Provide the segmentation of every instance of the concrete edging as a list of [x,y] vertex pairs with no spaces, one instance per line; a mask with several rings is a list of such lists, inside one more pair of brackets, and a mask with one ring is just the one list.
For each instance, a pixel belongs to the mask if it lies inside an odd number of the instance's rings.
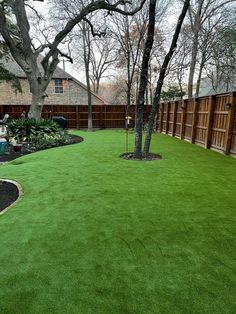
[[17,187],[19,194],[18,198],[10,205],[4,209],[0,212],[0,216],[4,214],[7,210],[13,206],[22,198],[23,194],[23,190],[20,184],[16,181],[8,179],[1,179],[0,177],[0,182],[8,182],[13,184]]

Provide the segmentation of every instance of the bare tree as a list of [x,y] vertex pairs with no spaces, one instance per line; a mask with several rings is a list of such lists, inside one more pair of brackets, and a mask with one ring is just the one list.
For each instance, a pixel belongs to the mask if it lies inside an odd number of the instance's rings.
[[226,27],[222,27],[222,25],[219,25],[214,37],[210,50],[208,61],[205,67],[208,77],[210,78],[213,89],[216,92],[228,91],[231,89],[235,79],[236,65],[236,30],[235,25],[231,24]]
[[92,131],[93,126],[92,115],[92,99],[90,81],[89,73],[90,71],[91,49],[91,46],[90,31],[87,24],[83,21],[80,25],[80,27],[82,35],[82,39],[83,45],[82,44],[83,50],[83,58],[85,69],[86,80],[87,90],[87,96],[88,114],[88,131]]
[[107,34],[104,37],[100,38],[93,38],[92,42],[91,59],[91,64],[90,79],[92,83],[94,92],[98,93],[99,95],[100,83],[102,78],[109,77],[109,71],[113,69],[114,65],[117,60],[117,51],[116,46],[117,46],[114,40]]
[[158,112],[161,95],[161,91],[163,84],[168,65],[176,49],[178,39],[184,19],[185,17],[190,4],[190,0],[185,0],[183,6],[182,11],[179,17],[169,50],[165,57],[163,64],[162,64],[160,73],[156,88],[152,107],[148,122],[148,124],[145,141],[143,151],[143,155],[144,157],[148,156],[150,148],[150,146],[152,135],[155,119],[156,113]]
[[121,70],[125,69],[126,75],[126,114],[127,116],[133,98],[132,93],[133,86],[136,74],[140,64],[141,51],[143,48],[143,39],[145,35],[147,28],[146,19],[146,15],[147,11],[145,9],[143,13],[140,11],[138,15],[133,16],[129,16],[113,15],[111,23],[112,27],[112,31],[117,42],[119,46],[119,56],[117,66]]
[[193,94],[193,90],[194,78],[196,67],[198,54],[199,50],[200,36],[203,26],[206,22],[217,14],[219,14],[220,10],[225,6],[231,3],[235,2],[235,0],[196,0],[192,1],[191,5],[188,11],[191,25],[192,33],[192,45],[191,60],[189,73],[188,84],[188,98],[192,98]]
[[150,0],[149,9],[149,16],[147,36],[145,43],[144,51],[142,61],[141,71],[140,78],[140,82],[137,101],[136,106],[135,129],[135,141],[134,158],[141,159],[142,157],[142,142],[143,120],[143,111],[145,94],[148,80],[148,74],[149,64],[154,38],[155,25],[156,7],[157,0]]
[[[8,0],[2,0],[0,7],[0,32],[13,57],[18,64],[25,72],[30,86],[30,90],[32,94],[32,102],[29,113],[29,117],[41,118],[42,109],[46,95],[45,91],[59,62],[59,57],[64,56],[72,62],[71,57],[67,55],[60,50],[59,46],[76,25],[85,19],[91,13],[100,10],[104,10],[107,12],[115,12],[126,15],[133,15],[139,11],[143,6],[146,0],[142,0],[140,5],[132,10],[128,11],[120,7],[131,2],[128,0],[120,0],[112,2],[103,0],[91,1],[87,4],[83,6],[78,10],[76,15],[68,20],[64,26],[55,34],[54,38],[45,44],[35,48],[30,32],[30,23],[27,15],[26,8],[29,4],[23,0],[14,1]],[[38,63],[38,55],[43,52],[46,53],[39,65]]]

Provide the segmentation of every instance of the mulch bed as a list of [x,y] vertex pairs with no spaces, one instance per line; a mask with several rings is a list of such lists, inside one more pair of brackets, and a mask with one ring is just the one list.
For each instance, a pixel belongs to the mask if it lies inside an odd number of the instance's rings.
[[[14,184],[0,179],[0,212],[2,211],[13,203],[18,199],[19,195],[19,191],[16,185]],[[11,153],[0,156],[0,163],[4,163],[15,159],[27,154],[29,154],[29,152],[11,152]],[[83,138],[79,136],[74,135],[70,135],[70,142],[63,144],[65,145],[59,145],[61,146],[79,143],[83,141]]]
[[163,158],[159,155],[154,153],[150,153],[146,156],[141,159],[138,159],[134,157],[134,153],[132,152],[126,152],[128,153],[123,153],[123,154],[119,156],[122,158],[127,160],[142,161],[140,160],[144,161],[148,161],[159,160]]
[[19,191],[16,185],[12,183],[5,181],[1,181],[0,179],[0,212],[2,211],[13,203],[18,199],[19,195]]
[[[30,152],[24,151],[16,152],[12,151],[12,152],[7,153],[3,155],[0,155],[0,164],[1,162],[3,163],[13,160],[22,156],[28,154],[34,153],[36,151]],[[69,142],[62,145],[59,146],[61,146],[74,144],[79,143],[83,141],[83,138],[79,136],[75,135],[68,135],[70,136],[70,140]],[[56,147],[57,146],[47,147],[46,149],[54,147]],[[38,149],[37,151],[39,151]]]

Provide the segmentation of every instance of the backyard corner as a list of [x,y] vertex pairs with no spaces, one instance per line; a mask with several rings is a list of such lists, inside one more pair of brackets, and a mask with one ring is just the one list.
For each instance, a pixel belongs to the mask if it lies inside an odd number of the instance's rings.
[[[154,135],[151,152],[162,155],[162,160],[150,161],[138,161],[124,160],[118,156],[125,152],[125,132],[106,130],[94,132],[74,132],[85,139],[82,143],[42,151],[24,156],[0,167],[0,178],[15,180],[21,184],[24,194],[23,198],[0,217],[1,236],[0,241],[0,313],[186,313],[235,313],[236,274],[235,219],[236,159],[163,135]],[[129,133],[129,151],[133,150],[134,135]]]

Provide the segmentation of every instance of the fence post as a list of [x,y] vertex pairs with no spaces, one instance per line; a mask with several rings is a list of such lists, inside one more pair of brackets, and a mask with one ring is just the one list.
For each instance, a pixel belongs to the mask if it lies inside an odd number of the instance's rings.
[[162,133],[163,118],[163,108],[164,104],[162,102],[160,105],[160,110],[159,108],[160,112],[159,110],[160,114],[160,119],[159,132]]
[[177,113],[178,101],[174,101],[174,106],[173,119],[172,134],[170,134],[174,137],[175,136],[176,128]]
[[227,106],[228,104],[228,111],[227,124],[225,136],[224,152],[227,156],[230,153],[232,138],[233,127],[235,114],[236,100],[236,93],[234,92],[230,94],[229,103],[224,105]]
[[100,128],[103,129],[104,127],[104,117],[103,119],[105,109],[105,105],[102,105],[99,107],[100,111],[99,118]]
[[182,107],[181,105],[182,110],[181,119],[180,134],[180,138],[183,139],[184,139],[185,126],[186,116],[186,112],[187,100],[184,100],[182,103]]
[[79,109],[77,104],[76,106],[76,127],[78,130],[79,126]]
[[166,123],[165,130],[165,134],[168,134],[169,124],[169,116],[170,106],[170,102],[167,102],[166,107]]
[[213,126],[213,113],[215,105],[215,99],[216,99],[215,95],[211,95],[213,96],[210,96],[210,100],[208,105],[208,109],[207,126],[206,132],[205,147],[207,149],[209,149],[211,144],[212,124]]
[[194,101],[193,115],[192,122],[192,126],[191,139],[191,143],[194,143],[196,135],[196,130],[197,118],[198,106],[199,102],[199,98],[195,98]]

